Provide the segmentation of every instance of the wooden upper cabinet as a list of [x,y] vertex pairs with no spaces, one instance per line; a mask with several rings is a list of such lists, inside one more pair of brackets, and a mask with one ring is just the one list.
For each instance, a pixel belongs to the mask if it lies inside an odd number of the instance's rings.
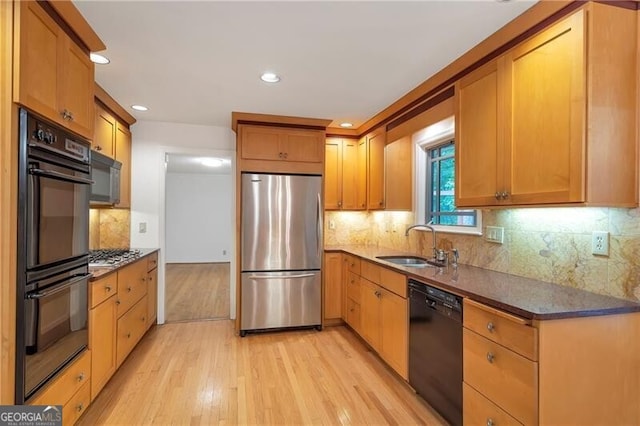
[[121,208],[130,208],[131,194],[131,134],[128,128],[117,122],[115,141],[115,159],[122,163],[120,178],[120,202],[115,206]]
[[500,114],[498,110],[498,76],[497,61],[493,61],[469,74],[457,82],[456,86],[457,100],[457,107],[455,124],[456,128],[456,151],[455,174],[457,182],[455,189],[456,201],[456,206],[494,205],[499,201],[496,195],[502,182],[502,168],[498,167],[499,144],[502,149],[502,132],[497,131],[500,127],[498,120]]
[[14,55],[14,101],[44,116],[89,139],[93,137],[94,116],[93,107],[94,64],[90,61],[88,52],[83,51],[57,24],[37,2],[33,1],[16,2],[15,13],[16,31]]
[[117,124],[116,119],[102,107],[96,104],[95,109],[95,118],[94,137],[92,143],[92,149],[96,150],[105,155],[113,158],[115,150],[115,139]]
[[590,2],[584,8],[556,23],[508,51],[502,56],[462,78],[456,85],[456,206],[461,207],[476,207],[502,205],[534,205],[574,203],[582,205],[636,206],[638,201],[635,132],[637,119],[634,95],[637,86],[636,67],[636,38],[629,39],[628,34],[637,33],[638,22],[633,11]]
[[513,204],[535,204],[585,201],[583,179],[584,161],[585,111],[585,86],[586,80],[584,12],[580,11],[558,23],[508,52],[504,58],[505,98],[505,132],[504,171],[506,178],[502,190],[506,192],[505,198]]
[[385,157],[384,159],[385,151],[386,134],[383,128],[367,137],[367,206],[369,210],[379,210],[385,208]]
[[284,161],[318,163],[322,163],[324,156],[324,131],[302,130],[275,127],[244,125],[240,125],[241,155],[243,159]]
[[358,188],[357,180],[358,176],[357,165],[357,156],[358,144],[356,140],[335,138],[327,138],[325,146],[325,209],[330,210],[359,210],[357,194]]
[[367,146],[368,146],[366,137],[363,137],[358,140],[356,152],[356,202],[358,209],[367,209],[367,185],[368,167],[367,156],[368,158]]
[[413,161],[411,136],[407,136],[386,145],[384,149],[384,163],[385,167],[384,178],[385,210],[412,210],[413,186]]

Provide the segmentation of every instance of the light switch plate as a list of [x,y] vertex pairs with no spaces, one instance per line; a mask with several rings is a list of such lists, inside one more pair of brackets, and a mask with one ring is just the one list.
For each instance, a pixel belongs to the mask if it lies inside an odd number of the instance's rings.
[[485,234],[485,240],[489,242],[500,244],[504,244],[504,227],[487,226]]
[[139,233],[146,233],[147,229],[147,223],[145,222],[140,222],[139,225]]
[[609,233],[604,231],[593,231],[592,234],[592,254],[596,255],[607,256],[609,255]]

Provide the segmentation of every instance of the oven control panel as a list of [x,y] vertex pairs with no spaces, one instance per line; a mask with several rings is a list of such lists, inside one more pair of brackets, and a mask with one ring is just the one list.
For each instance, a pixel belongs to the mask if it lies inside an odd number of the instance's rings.
[[74,136],[58,126],[53,125],[30,114],[27,117],[27,122],[28,142],[30,147],[37,147],[46,149],[81,161],[88,164],[90,160],[90,147],[89,142],[79,137]]

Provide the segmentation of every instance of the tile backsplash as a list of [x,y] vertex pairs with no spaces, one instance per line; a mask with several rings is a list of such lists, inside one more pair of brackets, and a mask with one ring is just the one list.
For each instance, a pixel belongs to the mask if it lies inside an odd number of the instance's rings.
[[90,209],[90,249],[109,248],[128,248],[130,245],[130,211],[121,209]]
[[[479,236],[445,233],[437,233],[437,247],[449,250],[454,247],[459,250],[461,263],[588,290],[593,292],[640,301],[640,209],[596,208],[544,208],[483,210],[483,226],[499,226],[504,228],[504,244],[491,243]],[[405,229],[415,222],[413,212],[327,212],[325,218],[325,244],[364,244],[417,253],[426,256],[431,256],[432,238],[430,231],[413,230],[405,237]],[[609,256],[596,256],[591,253],[592,231],[609,231]],[[335,224],[335,229],[330,229],[329,223]]]

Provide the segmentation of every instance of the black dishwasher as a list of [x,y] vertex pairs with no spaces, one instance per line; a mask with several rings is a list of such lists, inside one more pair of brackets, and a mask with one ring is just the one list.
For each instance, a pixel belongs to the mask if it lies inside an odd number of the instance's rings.
[[410,308],[409,352],[409,383],[443,418],[453,425],[462,425],[462,298],[409,278]]

